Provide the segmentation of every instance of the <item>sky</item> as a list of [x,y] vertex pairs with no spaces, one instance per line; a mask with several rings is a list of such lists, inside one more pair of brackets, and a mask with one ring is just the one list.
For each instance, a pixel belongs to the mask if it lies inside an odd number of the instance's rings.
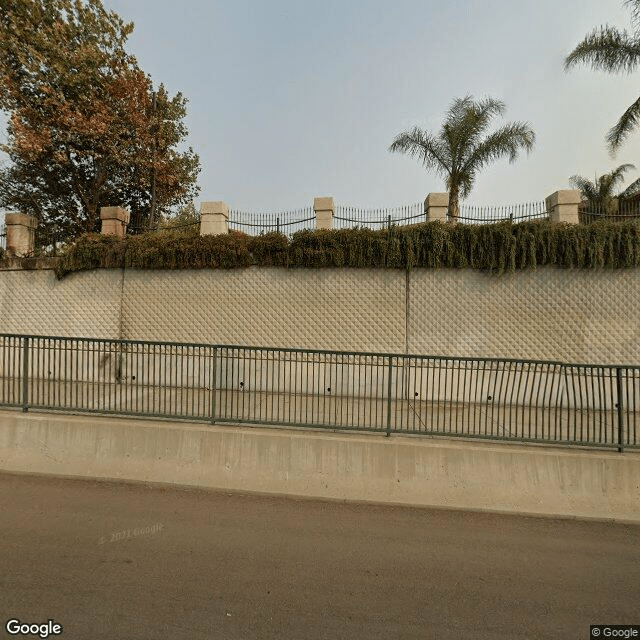
[[[630,29],[630,14],[621,0],[539,0],[525,3],[517,0],[182,0],[103,0],[106,7],[136,24],[128,48],[156,84],[163,82],[171,94],[182,92],[188,99],[189,144],[201,157],[199,206],[202,201],[223,200],[232,208],[247,211],[285,211],[310,206],[316,196],[333,196],[337,204],[367,208],[394,207],[424,200],[429,192],[446,191],[442,177],[426,171],[416,159],[387,151],[395,135],[415,125],[436,132],[452,99],[467,95],[496,97],[506,102],[505,120],[529,121],[536,134],[535,149],[512,164],[502,159],[481,172],[466,203],[482,205],[510,204],[541,200],[556,190],[570,187],[569,177],[576,173],[592,178],[627,162],[640,164],[640,129],[612,159],[605,146],[605,133],[640,93],[640,70],[634,75],[612,75],[581,67],[565,73],[562,60],[591,29],[605,23]],[[634,171],[627,182],[640,176]]]

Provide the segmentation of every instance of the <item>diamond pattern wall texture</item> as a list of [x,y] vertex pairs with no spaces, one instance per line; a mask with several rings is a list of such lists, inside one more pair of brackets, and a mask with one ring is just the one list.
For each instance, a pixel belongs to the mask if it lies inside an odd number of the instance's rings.
[[125,338],[298,348],[404,352],[406,333],[405,274],[400,271],[343,269],[298,270],[249,268],[244,270],[160,271],[127,271],[123,302],[123,330]]
[[0,332],[9,333],[97,337],[281,347],[483,357],[502,357],[561,360],[566,362],[640,364],[640,269],[612,270],[580,270],[545,268],[499,276],[468,270],[413,270],[408,279],[403,271],[343,269],[248,269],[225,271],[129,271],[109,270],[75,273],[58,282],[51,271],[0,271]]
[[4,333],[89,337],[117,338],[119,334],[120,297],[122,274],[120,270],[106,270],[74,273],[58,282],[51,270],[0,271],[0,331]]
[[408,348],[411,353],[555,360],[582,363],[640,363],[640,269],[592,270],[543,268],[498,276],[470,270],[415,270],[410,276],[409,299]]

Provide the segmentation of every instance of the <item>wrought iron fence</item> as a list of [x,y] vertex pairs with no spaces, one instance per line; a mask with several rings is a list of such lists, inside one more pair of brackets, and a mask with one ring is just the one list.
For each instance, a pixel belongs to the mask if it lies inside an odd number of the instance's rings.
[[395,225],[408,225],[427,221],[423,203],[419,202],[393,208],[364,209],[355,207],[338,205],[333,218],[334,222],[334,228],[342,228],[365,227],[376,229],[389,228]]
[[486,358],[465,358],[254,347],[0,334],[0,405],[30,409],[134,415],[228,423],[248,423],[491,439],[605,447],[623,449],[640,447],[640,366],[570,364],[558,362]]
[[277,213],[252,213],[235,210],[230,210],[228,223],[229,229],[242,231],[251,235],[258,235],[263,233],[276,232],[291,235],[298,231],[315,228],[315,213],[313,207],[308,207],[297,210]]
[[44,225],[40,224],[35,230],[34,241],[34,248],[36,255],[54,257],[60,254],[61,250],[67,240],[73,242],[73,236],[70,237],[70,234],[56,225]]
[[608,220],[622,222],[635,220],[636,221],[640,220],[640,202],[630,201],[621,201],[619,202],[615,200],[608,205],[604,205],[600,203],[585,202],[580,205],[579,210],[579,216],[580,222],[585,224],[601,220]]
[[152,227],[146,226],[127,226],[127,233],[130,235],[137,235],[149,232],[160,232],[183,231],[191,231],[189,230],[199,231],[201,222],[198,219],[191,222],[173,223],[169,220],[157,224]]
[[[391,208],[361,208],[337,204],[333,218],[333,229],[360,227],[375,229],[383,229],[395,226],[407,226],[428,221],[422,201]],[[277,231],[289,235],[301,230],[315,228],[315,211],[311,208],[281,213],[251,213],[231,210],[229,217],[229,228],[240,230],[253,235],[270,231]],[[541,201],[521,204],[498,206],[478,206],[462,204],[458,221],[468,224],[494,223],[505,220],[516,222],[548,218],[545,203]]]
[[536,220],[547,219],[549,215],[546,209],[546,205],[544,201],[538,201],[511,205],[489,206],[479,206],[475,205],[461,204],[460,209],[459,221],[465,224],[481,224],[494,223],[508,220],[516,223],[528,220]]

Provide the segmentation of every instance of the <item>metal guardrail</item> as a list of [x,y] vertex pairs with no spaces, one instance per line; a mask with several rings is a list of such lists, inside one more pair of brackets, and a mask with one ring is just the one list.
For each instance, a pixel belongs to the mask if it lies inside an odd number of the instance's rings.
[[567,364],[562,362],[482,358],[468,358],[139,341],[0,334],[0,406],[45,410],[133,415],[227,423],[248,423],[491,439],[618,448],[619,452],[640,445],[640,366]]

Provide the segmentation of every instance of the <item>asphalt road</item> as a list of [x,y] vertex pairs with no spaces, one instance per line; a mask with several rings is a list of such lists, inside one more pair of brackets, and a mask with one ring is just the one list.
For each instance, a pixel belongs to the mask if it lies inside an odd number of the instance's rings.
[[4,626],[11,617],[25,623],[41,623],[51,619],[63,626],[63,640],[224,639],[316,639],[543,638],[558,639],[589,638],[590,623],[640,624],[640,526],[301,500],[153,486],[0,474],[0,479],[0,638],[37,638],[9,634]]

